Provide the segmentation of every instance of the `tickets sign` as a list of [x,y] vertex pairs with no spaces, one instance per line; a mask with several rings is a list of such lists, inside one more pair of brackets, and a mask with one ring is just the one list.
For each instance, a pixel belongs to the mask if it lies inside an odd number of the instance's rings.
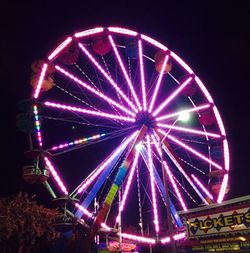
[[214,214],[189,218],[187,218],[186,222],[188,233],[189,238],[209,235],[229,232],[233,232],[245,230],[250,230],[250,209],[248,206],[247,208],[243,208]]

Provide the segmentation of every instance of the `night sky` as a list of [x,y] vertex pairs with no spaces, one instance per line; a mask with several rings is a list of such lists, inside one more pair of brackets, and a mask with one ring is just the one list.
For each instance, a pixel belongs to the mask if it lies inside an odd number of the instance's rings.
[[231,171],[230,175],[231,191],[227,198],[237,197],[250,194],[249,180],[250,172],[249,159],[250,155],[249,148],[250,140],[249,136],[250,122],[249,107],[250,95],[250,39],[249,18],[250,8],[246,1],[146,1],[141,1],[141,5],[135,1],[71,1],[33,1],[29,3],[25,1],[7,1],[1,4],[1,54],[0,58],[1,116],[1,170],[0,195],[4,196],[21,191],[32,191],[21,178],[21,169],[24,164],[23,152],[28,148],[25,135],[16,129],[15,117],[18,112],[17,103],[20,99],[28,98],[31,91],[29,81],[31,72],[30,67],[33,60],[45,57],[62,37],[77,31],[94,27],[98,25],[104,26],[113,25],[127,27],[148,35],[162,42],[187,62],[199,77],[203,80],[215,101],[222,116],[227,132],[231,157]]

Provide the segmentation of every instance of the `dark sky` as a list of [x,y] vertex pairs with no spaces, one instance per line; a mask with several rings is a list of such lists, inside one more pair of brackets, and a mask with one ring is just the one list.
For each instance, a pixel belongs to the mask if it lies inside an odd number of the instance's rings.
[[205,83],[221,113],[226,129],[230,146],[231,160],[231,191],[228,198],[250,194],[249,137],[250,122],[249,118],[250,82],[250,21],[249,17],[250,9],[248,1],[166,1],[141,1],[141,5],[136,1],[72,1],[34,1],[30,2],[22,1],[7,1],[1,4],[1,54],[0,58],[1,114],[1,173],[0,192],[2,196],[20,191],[31,190],[21,179],[21,169],[24,163],[23,152],[27,148],[26,137],[15,128],[15,117],[18,112],[17,103],[20,99],[29,97],[30,91],[29,80],[30,76],[30,65],[33,60],[45,57],[48,53],[64,35],[73,34],[74,31],[86,29],[99,25],[103,26],[116,25],[127,27],[148,35],[164,43],[188,63],[195,72]]

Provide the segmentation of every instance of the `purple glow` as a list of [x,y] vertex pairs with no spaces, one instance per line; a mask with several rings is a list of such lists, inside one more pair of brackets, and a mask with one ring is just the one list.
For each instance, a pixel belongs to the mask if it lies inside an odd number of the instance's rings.
[[140,40],[138,41],[139,53],[139,58],[140,68],[141,84],[142,91],[143,105],[143,110],[146,111],[147,109],[146,92],[145,78],[144,71],[143,59],[142,46],[142,41]]
[[175,59],[189,74],[193,74],[194,73],[192,69],[177,55],[173,52],[170,53],[170,54],[174,60]]
[[136,241],[144,243],[155,244],[156,242],[156,240],[152,238],[149,238],[141,236],[134,235],[125,233],[121,233],[121,236],[126,239],[130,239]]
[[99,111],[95,111],[83,108],[76,107],[68,105],[61,104],[53,102],[46,101],[44,104],[49,107],[66,110],[66,111],[77,112],[84,114],[90,115],[97,116],[110,119],[116,119],[128,122],[135,122],[135,120],[136,119],[123,116],[111,114]]
[[138,33],[134,31],[127,29],[119,27],[108,27],[108,29],[109,31],[118,33],[127,35],[136,36]]
[[156,97],[158,93],[158,92],[162,79],[166,65],[169,59],[169,55],[166,55],[166,56],[163,63],[158,79],[155,87],[151,102],[149,107],[149,111],[151,114],[155,101]]
[[38,144],[41,148],[43,145],[42,138],[41,129],[41,125],[39,119],[38,113],[38,109],[36,105],[33,106],[33,111],[35,116],[35,120],[36,132],[36,136],[38,143]]
[[156,118],[156,121],[160,121],[171,118],[178,116],[185,113],[194,112],[206,109],[212,106],[209,104],[203,104],[205,105],[201,105],[194,108],[188,109],[183,110],[178,112],[173,113],[164,115]]
[[52,164],[47,157],[44,157],[44,160],[50,172],[51,172],[54,179],[62,192],[66,195],[68,195],[68,192],[64,184],[58,174],[56,170]]
[[165,107],[180,93],[190,82],[190,81],[194,78],[190,77],[182,83],[167,99],[163,102],[162,102],[160,106],[158,106],[156,110],[153,112],[153,116],[155,116]]
[[165,136],[179,145],[189,151],[194,154],[198,157],[212,165],[221,170],[222,170],[222,167],[208,158],[206,157],[202,154],[197,151],[181,141],[173,136],[169,134],[168,134],[163,131],[159,129],[158,128],[159,132],[160,132],[165,135]]
[[102,27],[99,27],[91,29],[76,33],[74,35],[76,38],[83,37],[95,34],[102,32],[103,32],[104,29]]
[[114,51],[120,67],[127,82],[131,92],[133,96],[140,111],[142,110],[140,103],[135,91],[132,83],[130,79],[124,66],[124,64],[116,47],[112,37],[110,34],[109,37],[108,35],[111,44]]
[[173,174],[172,173],[168,167],[165,161],[163,161],[163,164],[168,176],[169,176],[170,181],[174,189],[179,201],[180,201],[181,204],[184,211],[187,211],[187,208],[185,203],[177,186],[173,178]]
[[158,212],[157,208],[156,195],[154,182],[153,167],[152,153],[150,141],[149,135],[146,136],[147,146],[148,158],[149,166],[150,178],[151,186],[152,198],[153,204],[154,216],[155,230],[158,234],[159,230],[159,225]]
[[145,35],[141,35],[141,38],[154,46],[164,51],[167,51],[168,49],[168,48],[164,46],[164,45],[153,39]]
[[106,167],[125,147],[135,138],[138,133],[138,131],[136,131],[122,143],[118,147],[112,154],[112,155],[107,158],[93,174],[84,182],[78,190],[77,192],[78,194],[80,193],[95,180],[95,179]]
[[213,200],[213,196],[212,195],[200,181],[196,176],[192,174],[193,175],[191,175],[194,180],[199,186],[204,193],[212,200]]
[[58,55],[58,53],[59,53],[73,40],[71,39],[73,38],[69,37],[59,45],[48,57],[48,60],[52,60],[54,57]]
[[42,68],[41,73],[39,77],[38,83],[36,89],[35,88],[34,98],[37,99],[39,95],[42,85],[42,84],[44,80],[45,75],[48,65],[49,64],[44,63]]
[[222,135],[225,136],[226,134],[224,126],[220,115],[216,106],[214,106],[213,109],[215,116],[217,120],[217,122],[218,124]]
[[225,174],[223,179],[219,194],[218,196],[217,203],[222,203],[223,200],[226,192],[228,183],[229,175],[227,174]]
[[183,132],[191,133],[199,135],[208,136],[216,138],[220,138],[222,136],[214,133],[208,132],[204,132],[199,130],[193,129],[182,127],[171,125],[159,123],[158,122],[157,126],[161,127],[175,130]]
[[121,96],[124,100],[125,102],[129,104],[132,109],[136,112],[138,112],[138,111],[135,106],[125,94],[119,87],[115,82],[101,66],[90,53],[81,43],[78,43],[79,46],[82,51],[89,59],[97,68],[102,74],[109,82]]
[[109,97],[108,97],[98,90],[97,90],[89,85],[85,83],[65,70],[57,65],[54,67],[63,74],[71,79],[82,86],[83,87],[89,91],[93,93],[99,97],[103,99],[109,103],[115,106],[125,112],[131,115],[131,116],[135,116],[135,114],[128,110],[126,108]]

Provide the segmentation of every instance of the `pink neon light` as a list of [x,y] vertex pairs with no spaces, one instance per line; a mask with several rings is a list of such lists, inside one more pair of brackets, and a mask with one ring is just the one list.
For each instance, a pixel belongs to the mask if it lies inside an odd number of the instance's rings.
[[90,218],[93,217],[93,214],[88,211],[88,210],[84,208],[80,205],[77,203],[75,203],[75,206],[80,210],[87,216]]
[[222,203],[223,200],[225,195],[228,183],[229,175],[227,174],[225,174],[223,179],[221,188],[219,194],[217,201],[217,203]]
[[127,197],[130,187],[133,177],[138,161],[139,156],[140,152],[139,148],[138,150],[136,150],[135,158],[134,158],[130,173],[128,179],[123,196],[120,207],[120,212],[122,212],[124,208]]
[[118,33],[127,35],[136,36],[138,33],[134,31],[127,29],[119,27],[108,27],[108,29],[109,31]]
[[210,103],[214,103],[214,102],[211,96],[206,88],[200,79],[196,76],[195,75],[195,80],[200,88],[204,94],[206,98],[207,98]]
[[108,97],[101,92],[95,89],[89,85],[85,83],[62,68],[57,65],[54,67],[63,74],[76,82],[89,91],[100,97],[109,103],[113,105],[127,113],[133,116],[135,116],[135,114],[130,111],[123,106],[113,100],[109,97]]
[[172,173],[168,167],[165,161],[163,161],[164,166],[169,177],[171,183],[179,200],[181,204],[184,211],[187,211],[187,206],[186,208],[185,202],[184,202],[180,192],[173,178],[173,174]]
[[194,108],[188,109],[183,110],[178,112],[164,115],[156,118],[156,121],[160,121],[175,117],[180,115],[184,113],[194,112],[206,109],[212,106],[209,104],[203,104],[205,105],[198,106]]
[[126,148],[126,147],[135,137],[138,133],[138,131],[136,131],[122,143],[118,147],[112,154],[109,158],[107,158],[93,174],[84,182],[78,190],[77,192],[78,194],[80,193],[95,180],[95,179],[106,167],[122,150]]
[[34,98],[37,99],[39,95],[41,88],[45,75],[48,65],[49,64],[44,63],[46,64],[43,64],[43,65],[40,76],[38,82],[34,95]]
[[54,179],[58,185],[61,191],[66,195],[68,195],[68,192],[64,184],[58,174],[54,167],[47,157],[44,157],[44,162],[45,160],[46,165],[52,174],[52,175]]
[[87,109],[76,107],[68,105],[60,104],[53,102],[46,101],[44,104],[49,107],[50,107],[67,110],[68,111],[72,111],[95,116],[99,116],[104,118],[113,119],[117,119],[128,122],[135,122],[135,120],[136,119],[127,117],[111,114],[99,111],[95,111]]
[[213,196],[212,195],[200,181],[196,176],[192,174],[193,175],[191,175],[194,180],[199,186],[204,193],[212,200],[213,200]]
[[48,57],[48,60],[51,60],[66,47],[72,40],[72,39],[73,38],[69,37],[59,45]]
[[216,138],[220,138],[222,136],[214,133],[208,132],[204,132],[199,130],[193,129],[182,127],[171,125],[159,123],[157,123],[157,126],[161,127],[175,130],[184,132],[196,134],[201,135],[208,136]]
[[145,35],[141,35],[141,38],[146,41],[160,49],[164,51],[167,51],[168,49],[168,48],[164,46],[164,45],[153,39]]
[[106,72],[101,66],[89,52],[81,43],[78,43],[78,44],[81,49],[87,56],[90,60],[98,69],[102,74],[116,90],[123,98],[131,107],[135,112],[139,112],[138,111],[134,105],[130,100],[119,87],[115,82]]
[[160,148],[159,141],[158,143],[154,135],[152,133],[151,138],[155,146],[160,157],[162,156],[162,150]]
[[164,244],[168,243],[172,240],[171,239],[170,237],[166,237],[161,239],[161,243]]
[[161,83],[164,71],[167,63],[169,59],[169,55],[166,55],[166,56],[163,63],[159,76],[157,82],[156,87],[155,87],[151,102],[149,107],[149,111],[151,114],[155,101],[156,97],[158,93],[159,88]]
[[103,32],[104,29],[100,27],[96,28],[90,29],[80,32],[76,33],[73,35],[77,38],[91,35],[96,34],[102,32]]
[[225,162],[224,160],[225,168],[228,172],[229,170],[229,165],[230,161],[229,154],[229,149],[227,140],[223,140],[224,156]]
[[190,77],[182,83],[164,102],[162,102],[161,105],[153,112],[153,116],[155,116],[165,107],[182,91],[190,82],[192,79],[192,77]]
[[147,109],[146,92],[145,78],[144,73],[143,57],[142,50],[142,41],[140,40],[138,41],[139,53],[140,70],[141,80],[142,95],[143,99],[143,110],[146,111]]
[[216,106],[214,106],[213,109],[214,113],[218,123],[221,133],[221,134],[225,136],[226,134],[224,126],[220,115],[218,110]]
[[154,216],[155,230],[158,234],[159,230],[159,223],[158,214],[156,198],[155,186],[154,181],[153,166],[152,153],[150,141],[149,135],[146,136],[147,146],[148,158],[149,166],[150,178],[151,186],[152,198],[153,204]]
[[163,133],[166,137],[170,139],[182,147],[194,154],[205,161],[219,169],[222,170],[222,167],[208,158],[206,157],[202,154],[197,151],[189,146],[178,139],[171,135],[166,133],[163,131],[159,129],[159,132]]
[[174,240],[180,240],[185,238],[186,237],[186,233],[184,231],[183,233],[175,234],[173,237]]
[[156,240],[152,238],[145,237],[129,234],[125,233],[121,233],[121,235],[123,238],[130,239],[136,241],[145,243],[154,244],[156,243]]
[[193,74],[194,73],[192,69],[177,55],[173,52],[170,53],[170,54],[173,58],[174,59],[186,70],[189,74]]
[[116,47],[112,37],[113,36],[109,35],[109,39],[116,56],[117,59],[119,63],[121,69],[124,75],[130,89],[133,96],[140,111],[142,110],[141,106],[135,91],[132,83],[130,79],[124,66],[124,64]]

